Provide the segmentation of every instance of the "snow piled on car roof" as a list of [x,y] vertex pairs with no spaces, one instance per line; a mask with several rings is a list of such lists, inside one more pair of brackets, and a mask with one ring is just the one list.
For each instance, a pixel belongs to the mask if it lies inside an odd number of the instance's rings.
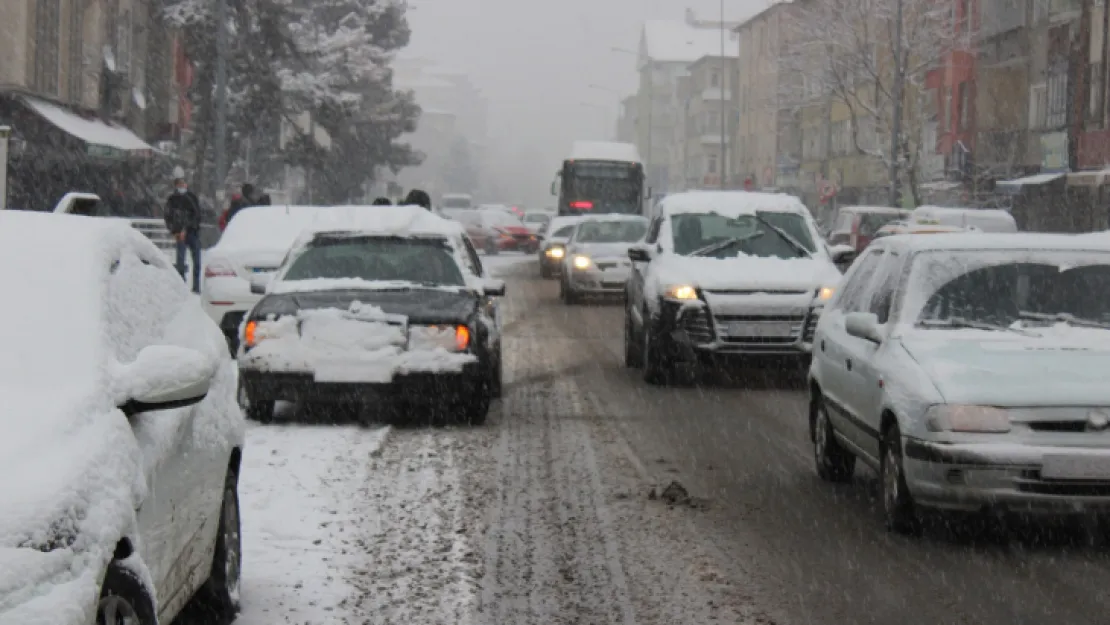
[[306,227],[331,208],[321,206],[276,206],[266,206],[248,207],[238,212],[228,224],[215,247],[219,251],[223,252],[243,250],[287,250]]
[[433,212],[418,206],[343,206],[330,208],[304,227],[301,238],[332,232],[343,232],[366,235],[411,237],[432,236],[440,236],[448,238],[465,233],[464,229],[458,222],[438,216]]
[[660,209],[667,215],[698,213],[715,213],[728,217],[736,218],[742,215],[750,215],[760,212],[786,212],[802,214],[808,214],[808,210],[797,197],[791,195],[740,191],[690,191],[667,196],[660,204]]

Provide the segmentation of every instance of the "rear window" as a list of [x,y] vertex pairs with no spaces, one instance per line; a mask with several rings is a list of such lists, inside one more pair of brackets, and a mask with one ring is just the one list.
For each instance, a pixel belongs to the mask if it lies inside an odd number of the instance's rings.
[[896,213],[887,214],[885,213],[860,213],[860,219],[859,234],[865,236],[871,236],[884,226],[891,222],[899,220],[900,216]]
[[423,285],[446,286],[465,286],[464,278],[447,240],[435,238],[424,239],[395,237],[328,237],[314,240],[294,260],[282,279],[286,282],[317,279],[356,279],[368,281],[405,282]]

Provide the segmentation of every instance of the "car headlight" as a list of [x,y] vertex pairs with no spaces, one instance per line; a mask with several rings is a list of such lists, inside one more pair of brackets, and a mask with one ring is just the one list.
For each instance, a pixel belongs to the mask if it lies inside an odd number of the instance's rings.
[[466,350],[470,344],[471,336],[469,328],[464,325],[432,325],[428,326],[409,326],[409,350],[430,350],[441,348],[447,351],[461,352]]
[[822,303],[823,304],[829,302],[835,294],[835,287],[822,287],[817,290],[816,298],[818,303]]
[[698,297],[696,289],[690,285],[672,285],[665,290],[664,295],[665,298],[677,300],[696,300]]
[[562,259],[565,255],[565,249],[562,247],[552,247],[545,251],[546,255],[554,259]]
[[576,269],[583,270],[587,269],[591,266],[592,262],[590,258],[586,256],[582,255],[576,255],[573,259],[573,264]]
[[933,405],[927,410],[925,423],[928,430],[932,432],[1005,433],[1011,431],[1011,426],[1008,411],[991,406],[969,405]]

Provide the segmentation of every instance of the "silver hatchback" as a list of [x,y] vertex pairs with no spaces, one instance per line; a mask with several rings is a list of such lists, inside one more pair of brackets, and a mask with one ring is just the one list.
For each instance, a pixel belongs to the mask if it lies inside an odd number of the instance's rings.
[[561,275],[561,299],[568,304],[574,304],[584,295],[624,295],[626,286],[631,274],[632,265],[628,255],[629,247],[644,238],[649,222],[643,217],[631,215],[604,215],[585,219],[577,225],[567,244]]

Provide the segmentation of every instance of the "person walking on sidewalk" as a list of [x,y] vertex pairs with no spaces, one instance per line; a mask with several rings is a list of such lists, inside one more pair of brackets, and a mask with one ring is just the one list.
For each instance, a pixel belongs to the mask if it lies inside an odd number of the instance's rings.
[[166,201],[165,218],[166,227],[176,240],[176,268],[184,281],[186,272],[185,259],[186,249],[191,253],[192,267],[192,289],[194,293],[200,293],[201,259],[200,231],[202,214],[199,198],[189,190],[185,178],[177,178],[174,182],[175,190]]

